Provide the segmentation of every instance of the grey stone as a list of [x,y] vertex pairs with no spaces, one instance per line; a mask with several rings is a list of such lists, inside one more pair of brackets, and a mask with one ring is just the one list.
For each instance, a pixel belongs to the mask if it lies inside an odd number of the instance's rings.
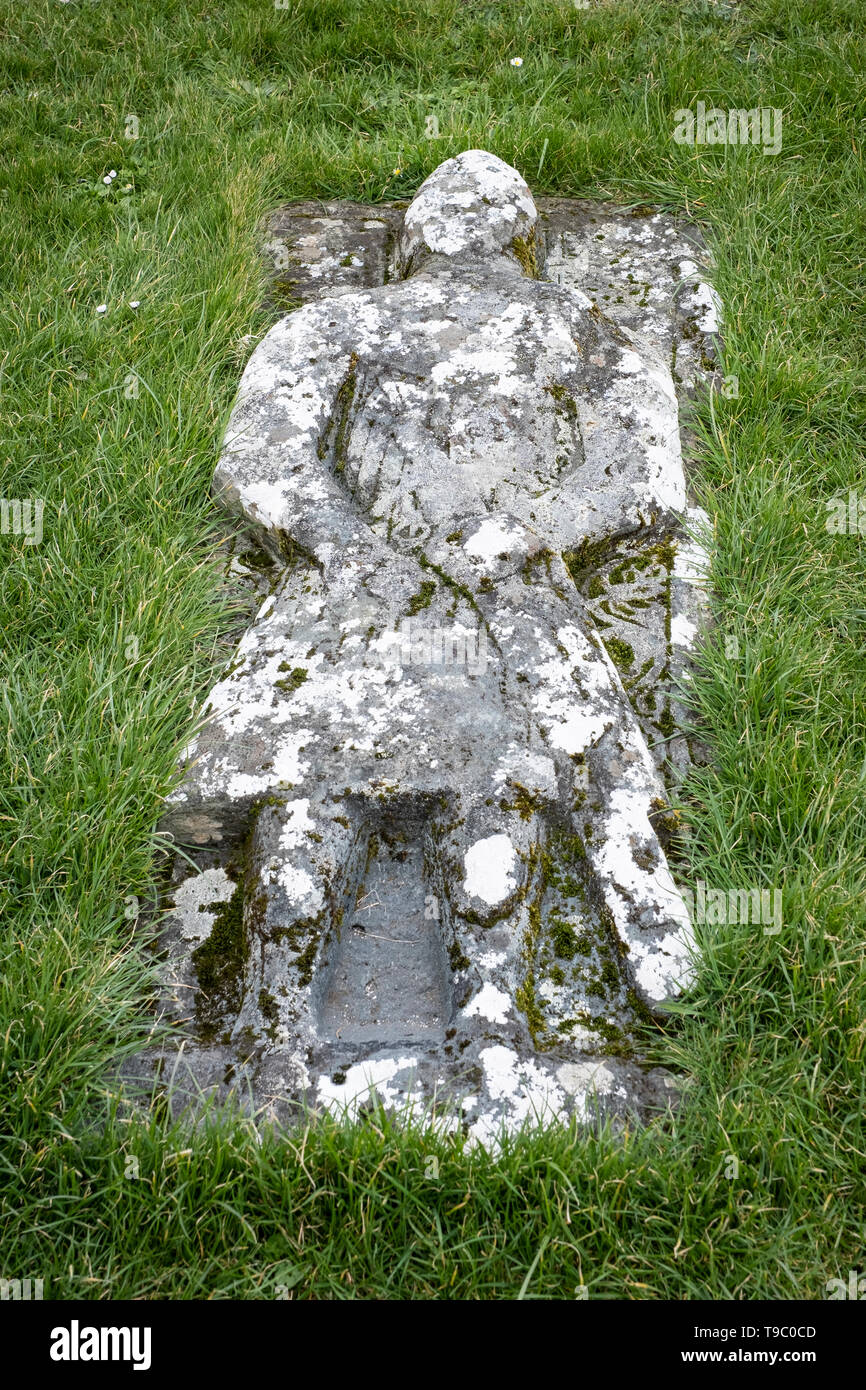
[[264,249],[272,274],[275,292],[283,299],[302,301],[322,297],[334,297],[347,292],[382,284],[387,276],[391,249],[402,219],[398,210],[391,206],[381,209],[349,202],[333,203],[306,201],[279,212],[268,219]]
[[[190,748],[163,822],[195,861],[178,860],[166,929],[163,1012],[187,1037],[170,1067],[176,1105],[199,1093],[244,1095],[255,1112],[285,1118],[301,1105],[354,1110],[372,1087],[388,1105],[445,1103],[447,1116],[484,1142],[531,1117],[645,1114],[671,1101],[671,1080],[627,1060],[640,1011],[662,1012],[690,981],[694,951],[691,927],[658,836],[667,805],[662,774],[683,766],[690,750],[657,752],[646,692],[661,681],[668,710],[700,622],[700,551],[677,563],[688,502],[671,359],[679,342],[675,266],[683,246],[662,222],[632,239],[609,237],[649,277],[653,246],[664,245],[662,287],[604,313],[578,287],[571,252],[593,222],[551,207],[545,229],[522,177],[488,152],[470,151],[439,166],[402,217],[339,205],[279,215],[269,230],[306,257],[297,282],[307,302],[269,331],[247,364],[214,481],[220,500],[254,526],[282,573],[210,696],[207,724]],[[637,668],[644,688],[625,692]]]

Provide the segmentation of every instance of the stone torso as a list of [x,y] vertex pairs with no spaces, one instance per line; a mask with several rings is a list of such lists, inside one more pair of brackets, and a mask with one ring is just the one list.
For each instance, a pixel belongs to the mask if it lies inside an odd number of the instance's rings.
[[273,330],[255,353],[241,384],[240,401],[217,481],[241,508],[256,508],[268,527],[285,531],[279,490],[292,475],[292,447],[313,448],[323,475],[338,481],[369,528],[396,549],[409,550],[454,521],[501,512],[517,518],[557,553],[668,520],[685,502],[676,402],[669,379],[639,358],[632,344],[608,322],[601,322],[582,294],[514,274],[489,276],[479,284],[469,272],[441,272],[304,308]]

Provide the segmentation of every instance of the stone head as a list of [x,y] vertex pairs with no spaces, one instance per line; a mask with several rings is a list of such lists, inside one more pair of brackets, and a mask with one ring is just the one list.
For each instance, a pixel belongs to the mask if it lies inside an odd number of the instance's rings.
[[469,150],[444,162],[422,184],[405,213],[399,240],[399,264],[404,278],[423,270],[438,271],[482,263],[502,269],[510,267],[530,275],[538,274],[540,249],[536,233],[538,213],[526,182],[516,170],[491,153],[481,150]]

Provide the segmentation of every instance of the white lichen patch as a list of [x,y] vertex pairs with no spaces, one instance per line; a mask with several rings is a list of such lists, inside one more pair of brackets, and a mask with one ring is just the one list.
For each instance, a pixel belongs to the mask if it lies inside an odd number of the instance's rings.
[[612,689],[610,665],[603,654],[572,624],[557,629],[556,645],[539,640],[539,654],[542,658],[535,669],[537,684],[533,693],[533,707],[537,717],[547,730],[551,746],[570,755],[581,754],[611,728],[616,719],[616,698]]
[[463,545],[468,556],[488,564],[503,553],[507,553],[514,544],[523,540],[524,532],[522,528],[511,527],[500,518],[485,519],[478,528]]
[[673,614],[671,620],[671,640],[674,645],[689,649],[693,647],[698,633],[698,625],[683,613]]
[[389,1057],[372,1057],[347,1069],[342,1080],[336,1083],[328,1076],[319,1076],[317,1086],[318,1099],[324,1108],[339,1117],[345,1116],[355,1119],[361,1106],[375,1095],[383,1106],[398,1105],[405,1100],[411,1089],[412,1076],[416,1065],[415,1059],[411,1056]]
[[483,1068],[485,1103],[481,1115],[469,1126],[469,1135],[474,1142],[495,1150],[502,1133],[513,1134],[527,1125],[550,1123],[563,1116],[565,1108],[565,1092],[552,1075],[530,1059],[522,1058],[511,1047],[495,1045],[482,1050],[479,1059]]
[[303,798],[285,803],[284,812],[286,819],[281,830],[279,844],[280,850],[287,853],[307,843],[307,837],[311,832],[316,834],[316,823],[309,815],[310,798]]
[[184,940],[199,943],[209,936],[216,921],[216,915],[207,909],[229,901],[235,892],[237,885],[220,866],[190,876],[181,883],[174,893],[174,916]]
[[629,350],[624,350],[621,355],[619,363],[619,369],[624,372],[629,374],[644,371],[644,364],[641,358],[636,352]]
[[505,1023],[513,1007],[511,997],[488,981],[482,987],[462,1012],[464,1018],[482,1017],[493,1023]]
[[477,954],[476,959],[478,966],[485,974],[489,974],[493,971],[507,962],[509,954],[505,951],[482,951]]
[[507,834],[499,833],[478,841],[464,853],[465,876],[464,889],[468,896],[479,898],[489,906],[496,906],[505,900],[513,891],[516,886],[515,872],[517,864],[517,857],[515,849]]

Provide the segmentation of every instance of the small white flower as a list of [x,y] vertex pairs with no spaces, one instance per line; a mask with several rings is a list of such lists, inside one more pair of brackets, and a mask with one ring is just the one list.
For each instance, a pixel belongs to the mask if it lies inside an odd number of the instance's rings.
[[117,172],[116,170],[112,170],[110,171],[109,172],[109,178],[113,179],[117,177]]
[[130,183],[123,187],[123,191],[130,191],[133,189],[133,185]]
[[109,176],[105,176],[102,181],[106,185],[111,185],[112,181]]
[[400,167],[395,167],[392,172],[392,176],[397,176],[401,175],[402,171]]
[[140,305],[140,301],[136,300],[131,300],[133,301],[129,301],[129,307],[132,309],[137,309]]
[[106,303],[101,305],[97,306],[96,311],[99,314],[103,314],[107,312],[107,307]]
[[510,65],[516,67],[522,66],[523,62],[523,57],[515,57],[510,60]]

